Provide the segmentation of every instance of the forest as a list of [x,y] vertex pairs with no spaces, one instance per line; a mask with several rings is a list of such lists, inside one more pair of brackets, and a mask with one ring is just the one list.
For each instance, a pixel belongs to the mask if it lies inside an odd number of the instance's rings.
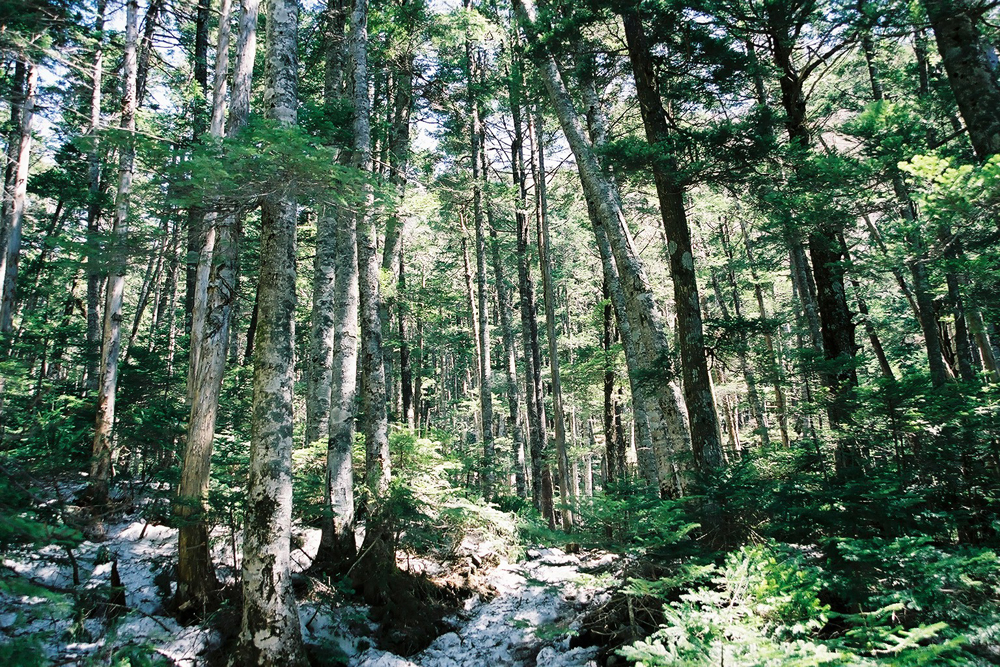
[[5,665],[463,667],[1000,665],[1000,6],[992,0],[26,0],[0,0],[0,142],[4,151],[0,246],[0,658]]

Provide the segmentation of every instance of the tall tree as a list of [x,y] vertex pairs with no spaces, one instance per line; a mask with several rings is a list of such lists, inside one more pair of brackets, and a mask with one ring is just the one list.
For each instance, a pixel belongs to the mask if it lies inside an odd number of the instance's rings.
[[[486,225],[483,202],[483,185],[484,175],[482,171],[484,130],[481,117],[480,92],[481,67],[479,49],[467,34],[465,47],[467,66],[467,97],[470,122],[469,132],[472,179],[473,213],[475,229],[476,278],[476,291],[478,299],[478,325],[479,381],[483,457],[482,476],[483,493],[487,499],[491,497],[493,484],[494,453],[491,351],[489,320],[486,244]],[[464,7],[468,12],[472,6],[471,0],[465,0]]]
[[[358,343],[358,309],[359,297],[356,217],[351,212],[332,208],[321,210],[318,221],[316,270],[314,295],[322,293],[321,305],[325,308],[327,299],[332,298],[331,322],[333,338],[330,351],[330,398],[322,533],[316,560],[317,566],[336,571],[356,555],[353,456],[357,389]],[[344,40],[345,8],[339,0],[332,0],[327,7],[328,41],[324,89],[325,101],[331,105],[342,91],[345,75],[346,50]],[[326,332],[314,329],[314,336],[325,341]]]
[[534,156],[532,163],[536,200],[536,234],[542,283],[548,351],[549,372],[553,409],[554,442],[561,498],[561,516],[564,529],[570,529],[573,524],[571,484],[566,437],[566,430],[559,357],[555,307],[554,263],[549,225],[548,204],[546,192],[546,171],[544,159],[544,116],[539,112],[533,126]]
[[[261,233],[257,340],[255,345],[250,464],[242,564],[243,611],[240,638],[241,659],[247,664],[271,667],[306,665],[290,570],[290,549],[292,499],[291,458],[293,443],[294,321],[296,298],[296,238],[297,204],[290,195],[279,191],[268,194],[261,202]],[[267,26],[266,79],[264,102],[266,118],[287,129],[297,123],[298,91],[298,3],[294,0],[267,0]]]
[[[586,197],[593,206],[595,234],[607,237],[625,301],[621,310],[616,311],[619,318],[629,318],[628,328],[622,327],[622,336],[632,336],[635,350],[639,353],[628,370],[636,380],[632,390],[639,386],[641,392],[637,400],[644,408],[648,420],[651,446],[661,468],[658,481],[663,494],[672,495],[683,493],[685,460],[691,453],[692,443],[683,405],[669,382],[663,377],[669,365],[669,347],[661,315],[653,296],[651,285],[637,253],[623,213],[617,188],[602,171],[592,144],[585,133],[565,83],[547,46],[540,45],[537,64],[554,110],[577,162],[577,167]],[[517,8],[531,42],[538,46],[533,7],[519,1]],[[649,375],[659,376],[661,380],[653,383]]]
[[[179,610],[189,609],[204,613],[216,582],[211,561],[209,527],[206,517],[213,441],[229,344],[233,305],[237,287],[237,254],[236,215],[229,211],[209,211],[206,217],[207,231],[199,262],[192,328],[200,328],[201,334],[191,342],[200,349],[192,349],[189,382],[193,389],[181,477],[174,511],[179,518],[178,583],[175,601]],[[255,38],[259,0],[243,0],[237,40],[235,73],[228,135],[237,136],[248,118],[250,91],[241,87],[250,85],[256,49]],[[215,66],[212,115],[210,130],[213,137],[222,138],[228,75],[230,28],[230,0],[222,0]]]
[[20,98],[18,105],[12,105],[12,115],[16,107],[20,113],[16,125],[17,129],[8,148],[8,160],[13,161],[13,173],[4,196],[4,214],[0,224],[0,276],[2,280],[2,298],[0,302],[0,335],[9,333],[13,327],[13,317],[16,303],[18,274],[21,252],[22,228],[25,211],[29,165],[31,153],[33,120],[35,112],[36,93],[38,77],[38,65],[29,61],[25,66],[27,70],[23,91],[15,91]]
[[130,0],[127,5],[125,54],[122,74],[123,80],[120,127],[126,136],[119,153],[119,179],[111,237],[110,260],[105,299],[100,371],[98,386],[96,421],[90,472],[90,497],[92,505],[90,528],[95,535],[104,535],[103,517],[107,511],[114,459],[112,430],[114,425],[125,277],[128,261],[126,243],[127,239],[135,154],[134,146],[137,74],[138,0]]
[[[703,470],[710,470],[721,465],[722,457],[720,434],[705,351],[705,345],[691,236],[686,216],[683,185],[679,179],[672,155],[667,148],[659,158],[653,161],[653,173],[667,245],[676,311],[683,386],[696,464]],[[651,51],[639,13],[633,9],[621,14],[647,141],[653,146],[662,146],[668,141],[670,133],[669,121],[661,99]]]

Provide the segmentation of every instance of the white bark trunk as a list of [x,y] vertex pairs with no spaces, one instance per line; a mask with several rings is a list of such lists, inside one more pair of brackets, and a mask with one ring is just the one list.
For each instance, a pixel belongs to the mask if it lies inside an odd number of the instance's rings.
[[[290,575],[290,543],[292,500],[291,458],[293,443],[294,323],[296,296],[296,203],[286,196],[271,194],[262,201],[258,318],[254,356],[254,384],[251,435],[250,477],[247,493],[247,512],[244,531],[243,590],[243,615],[240,639],[241,659],[247,664],[270,667],[306,665],[297,608]],[[267,74],[264,96],[267,117],[284,125],[294,125],[297,118],[297,32],[298,6],[296,0],[267,0]]]
[[[616,186],[602,171],[592,145],[584,131],[568,91],[552,56],[544,51],[539,56],[539,69],[565,136],[576,159],[583,189],[594,208],[593,222],[604,230],[618,273],[624,303],[617,315],[632,319],[628,334],[622,327],[623,336],[632,336],[639,367],[630,366],[630,374],[633,378],[633,397],[637,386],[641,391],[638,403],[644,394],[648,395],[646,410],[652,447],[660,464],[660,490],[665,495],[683,494],[685,469],[692,450],[690,434],[682,401],[675,383],[667,381],[669,348],[661,313],[653,297],[652,289],[636,250],[622,210]],[[517,11],[529,29],[533,23],[533,7],[528,3],[518,3]]]

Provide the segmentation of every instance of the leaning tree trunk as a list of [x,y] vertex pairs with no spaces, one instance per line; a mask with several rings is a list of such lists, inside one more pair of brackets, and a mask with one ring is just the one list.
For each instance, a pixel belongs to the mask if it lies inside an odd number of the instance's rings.
[[[617,316],[631,320],[627,329],[622,327],[623,337],[632,335],[637,354],[629,374],[637,380],[642,377],[642,393],[636,403],[646,403],[645,410],[649,425],[650,443],[663,469],[659,479],[661,493],[668,496],[683,494],[685,464],[692,450],[692,442],[682,402],[667,378],[669,347],[660,311],[654,299],[651,285],[636,251],[621,206],[617,189],[601,169],[593,146],[586,136],[568,91],[552,56],[542,48],[539,55],[539,69],[560,124],[575,157],[585,195],[594,208],[592,219],[596,234],[605,233],[613,257],[625,301]],[[519,1],[517,9],[526,26],[534,25],[529,9]]]
[[[678,181],[678,174],[669,172],[665,165],[673,166],[672,156],[661,156],[652,167],[667,244],[676,310],[684,394],[688,413],[695,462],[702,471],[709,471],[722,465],[721,439],[708,368],[691,239],[683,198],[683,187]],[[669,139],[670,131],[667,115],[663,107],[645,33],[638,13],[632,9],[621,14],[647,139],[651,146],[660,146]]]
[[[296,201],[279,190],[262,199],[257,339],[254,354],[254,385],[251,422],[250,469],[244,530],[242,579],[243,613],[240,641],[241,658],[245,664],[271,667],[306,665],[290,570],[292,490],[291,461],[293,442],[294,320],[296,300]],[[297,32],[298,6],[296,0],[267,0],[267,77],[264,100],[267,117],[285,127],[297,123]]]
[[111,238],[110,266],[105,299],[102,348],[98,387],[96,422],[90,473],[90,495],[92,504],[91,529],[95,535],[103,535],[103,515],[107,510],[114,455],[113,450],[112,429],[114,424],[124,285],[127,266],[126,241],[128,233],[128,221],[134,166],[134,142],[137,69],[136,50],[138,31],[138,0],[130,0],[127,5],[125,55],[123,69],[123,93],[120,126],[128,138],[120,150],[119,180]]
[[[627,301],[607,232],[601,222],[597,207],[585,192],[589,218],[591,222],[602,265],[603,274],[620,332],[632,398],[636,454],[640,477],[649,486],[663,490],[665,485],[672,482],[682,489],[683,480],[667,449],[654,447],[651,426],[651,414],[656,416],[658,408],[646,382],[642,381],[638,370],[643,366],[637,341],[639,337],[633,333],[633,320],[628,314]],[[581,84],[584,103],[587,107],[587,122],[589,136],[595,147],[603,146],[607,142],[608,124],[591,73],[591,66],[581,69]],[[620,418],[622,406],[618,403],[615,407],[615,420],[619,440],[624,448],[624,437]],[[613,173],[609,171],[609,180],[613,185]]]

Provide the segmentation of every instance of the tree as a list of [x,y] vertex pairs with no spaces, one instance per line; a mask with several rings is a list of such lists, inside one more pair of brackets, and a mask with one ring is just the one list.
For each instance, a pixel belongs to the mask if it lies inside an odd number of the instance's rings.
[[[211,561],[210,528],[206,518],[212,449],[224,372],[228,354],[233,305],[237,286],[237,223],[235,213],[210,211],[206,217],[207,229],[197,272],[198,285],[193,306],[192,329],[201,331],[197,337],[193,335],[189,384],[193,389],[182,470],[174,512],[182,522],[179,528],[177,606],[180,611],[195,609],[204,614],[216,583]],[[256,53],[255,36],[259,3],[255,0],[243,0],[236,50],[235,72],[228,135],[235,138],[245,124],[249,109],[251,73]],[[222,137],[228,72],[230,2],[223,0],[217,49],[211,127],[211,135],[218,140]]]
[[[305,665],[298,614],[289,569],[292,507],[291,468],[293,413],[294,332],[297,204],[289,194],[279,192],[266,195],[261,204],[261,260],[257,296],[259,324],[255,346],[250,466],[243,548],[243,610],[240,637],[241,663],[262,666]],[[297,40],[298,4],[293,0],[268,0],[267,11],[266,94],[264,100],[266,116],[280,126],[291,129],[296,124],[298,103]]]

